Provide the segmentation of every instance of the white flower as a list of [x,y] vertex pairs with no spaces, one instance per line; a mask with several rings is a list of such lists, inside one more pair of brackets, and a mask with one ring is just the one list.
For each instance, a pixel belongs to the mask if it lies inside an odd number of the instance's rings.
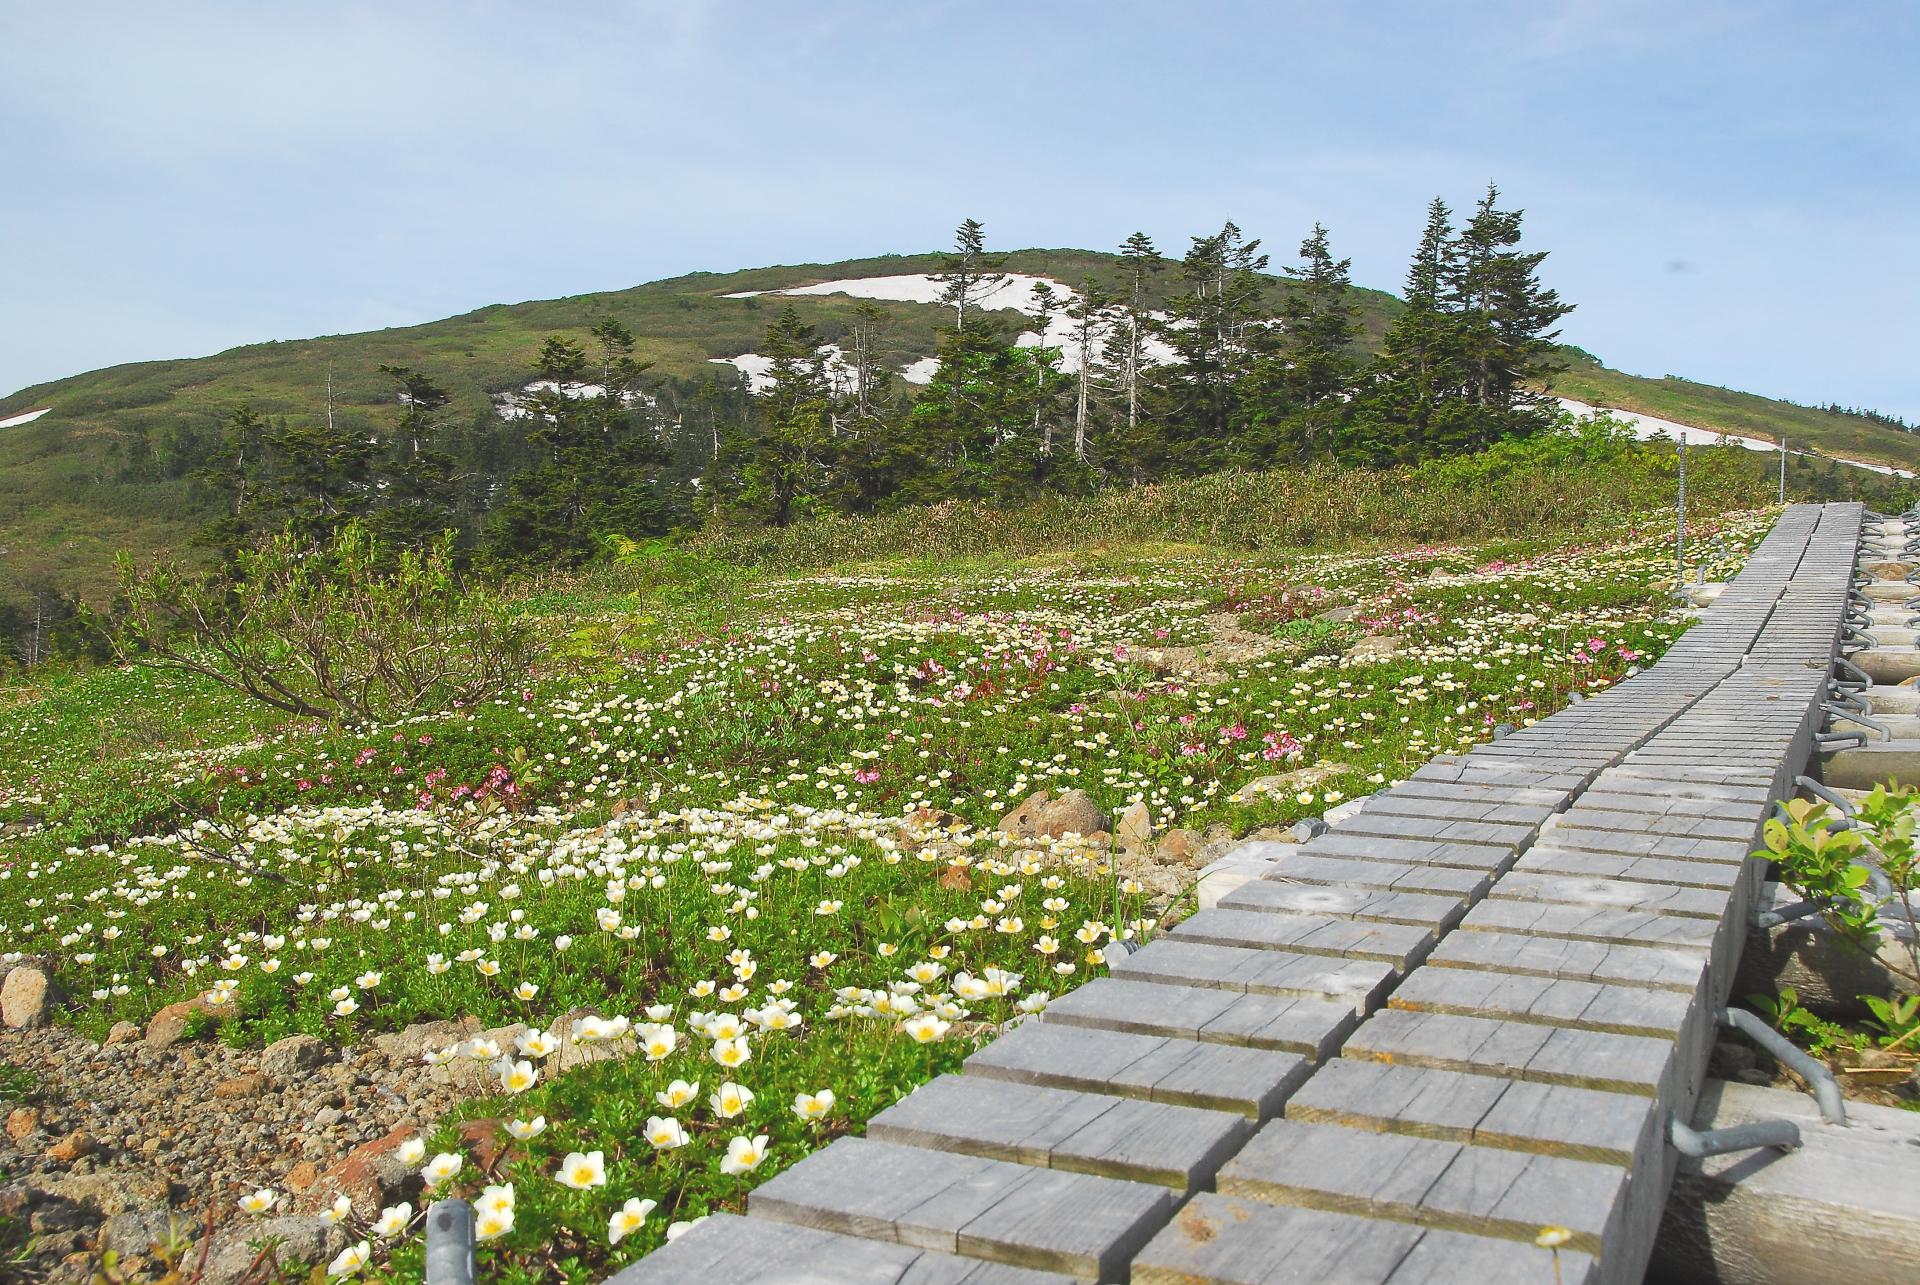
[[681,1124],[674,1118],[654,1116],[647,1120],[644,1131],[645,1139],[657,1150],[671,1150],[687,1144],[689,1138]]
[[552,1035],[534,1028],[522,1033],[516,1040],[517,1050],[524,1056],[543,1059],[559,1049],[560,1041]]
[[414,1212],[410,1203],[403,1202],[384,1210],[371,1229],[374,1237],[384,1239],[399,1234],[410,1224]]
[[426,1154],[425,1141],[416,1135],[407,1139],[401,1143],[396,1152],[397,1157],[401,1163],[410,1166],[417,1164],[424,1159]]
[[602,1151],[597,1150],[589,1153],[570,1152],[563,1160],[555,1178],[562,1184],[577,1190],[586,1190],[604,1186],[606,1181],[604,1155]]
[[711,1052],[711,1057],[720,1066],[730,1069],[744,1064],[751,1059],[751,1051],[746,1037],[742,1036],[732,1039],[715,1040]]
[[530,1122],[516,1119],[509,1122],[507,1126],[508,1131],[514,1138],[524,1141],[534,1139],[546,1130],[547,1123],[543,1115],[534,1117]]
[[610,1219],[608,1230],[609,1245],[617,1245],[624,1237],[640,1228],[646,1218],[657,1206],[657,1201],[650,1199],[630,1198]]
[[454,1153],[439,1153],[421,1171],[422,1178],[429,1188],[435,1187],[457,1175],[463,1166],[463,1157]]
[[709,1099],[710,1106],[717,1116],[724,1118],[731,1118],[742,1113],[753,1100],[755,1095],[745,1087],[729,1081],[721,1084]]
[[531,1088],[538,1081],[538,1075],[530,1061],[522,1060],[515,1062],[503,1057],[494,1067],[504,1090],[512,1094],[519,1094]]
[[670,1025],[648,1023],[639,1027],[636,1032],[641,1042],[642,1049],[649,1061],[659,1061],[670,1055],[677,1046],[677,1031]]
[[939,1018],[931,1013],[923,1013],[904,1022],[901,1027],[918,1043],[926,1044],[942,1040],[950,1028],[950,1023]]
[[483,1212],[476,1209],[475,1218],[475,1239],[479,1242],[491,1241],[512,1231],[514,1224],[514,1211],[510,1205],[502,1209],[496,1209]]
[[681,1220],[671,1223],[666,1230],[665,1239],[670,1242],[676,1239],[706,1219],[706,1214],[690,1220]]
[[815,1120],[823,1118],[831,1111],[836,1102],[836,1095],[829,1089],[822,1089],[815,1093],[800,1093],[796,1095],[792,1108],[794,1114],[802,1120]]
[[477,1214],[504,1212],[511,1214],[515,1204],[515,1191],[512,1183],[507,1184],[489,1185],[485,1187],[481,1196],[474,1201],[474,1208]]
[[690,1083],[684,1080],[676,1079],[664,1090],[656,1092],[655,1098],[661,1105],[669,1110],[674,1110],[692,1100],[698,1093],[700,1086],[699,1082]]
[[370,1262],[372,1252],[370,1242],[362,1241],[342,1251],[329,1265],[326,1273],[331,1277],[341,1277],[357,1274]]
[[256,1215],[264,1214],[273,1208],[279,1201],[279,1193],[269,1188],[261,1188],[241,1198],[238,1204],[243,1211]]
[[329,1225],[337,1224],[345,1220],[352,1212],[351,1199],[344,1195],[339,1195],[334,1201],[321,1215],[322,1219]]
[[736,1136],[729,1141],[727,1154],[721,1163],[721,1172],[731,1175],[745,1174],[756,1168],[765,1157],[769,1136],[762,1134],[750,1139],[744,1136]]

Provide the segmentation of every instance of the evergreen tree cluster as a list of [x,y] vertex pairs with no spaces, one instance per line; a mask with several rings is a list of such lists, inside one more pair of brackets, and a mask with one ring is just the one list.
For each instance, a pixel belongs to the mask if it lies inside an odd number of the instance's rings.
[[1460,228],[1436,199],[1408,274],[1405,302],[1374,357],[1367,353],[1346,259],[1336,257],[1327,228],[1316,225],[1276,276],[1260,243],[1230,221],[1169,261],[1144,233],[1126,239],[1110,273],[1063,293],[1042,282],[1018,310],[984,306],[1010,279],[977,220],[964,221],[935,275],[950,313],[930,382],[914,390],[897,377],[885,309],[862,302],[834,334],[823,335],[789,304],[769,326],[762,352],[770,365],[755,393],[718,374],[694,381],[653,378],[634,356],[634,335],[610,317],[582,337],[549,337],[509,418],[482,425],[452,422],[446,392],[419,370],[383,366],[403,409],[397,429],[376,435],[326,416],[295,426],[239,410],[196,474],[222,501],[209,541],[232,552],[282,528],[319,538],[355,518],[400,546],[455,528],[463,555],[506,565],[578,565],[613,535],[642,538],[706,519],[783,526],[810,516],[958,499],[1017,500],[1217,471],[1332,460],[1401,464],[1539,431],[1551,417],[1529,384],[1551,368],[1557,322],[1569,309],[1538,280],[1544,253],[1520,249],[1522,215],[1489,190]]

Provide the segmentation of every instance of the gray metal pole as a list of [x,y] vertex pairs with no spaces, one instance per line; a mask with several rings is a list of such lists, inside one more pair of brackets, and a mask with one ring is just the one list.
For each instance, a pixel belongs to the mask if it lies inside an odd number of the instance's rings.
[[475,1233],[473,1208],[466,1200],[448,1199],[435,1202],[429,1209],[426,1222],[425,1285],[475,1285]]
[[1678,480],[1676,506],[1676,554],[1677,580],[1681,587],[1685,585],[1686,488],[1686,475],[1687,455],[1686,440],[1683,434],[1678,442]]

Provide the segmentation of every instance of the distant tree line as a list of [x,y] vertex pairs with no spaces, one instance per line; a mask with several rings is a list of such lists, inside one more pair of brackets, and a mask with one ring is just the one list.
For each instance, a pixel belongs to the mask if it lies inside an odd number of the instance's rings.
[[[95,463],[111,479],[186,481],[214,514],[202,537],[229,561],[280,531],[316,542],[358,521],[388,547],[415,547],[450,529],[461,560],[499,566],[576,565],[595,556],[608,536],[653,536],[704,521],[784,525],[825,512],[859,513],[951,499],[1018,500],[1211,472],[1332,460],[1384,466],[1470,450],[1544,429],[1554,409],[1528,385],[1555,368],[1557,322],[1571,309],[1538,279],[1544,252],[1521,249],[1522,211],[1502,208],[1492,186],[1462,222],[1436,198],[1408,272],[1403,304],[1370,357],[1345,260],[1317,224],[1275,280],[1259,243],[1230,221],[1170,260],[1141,232],[1125,240],[1111,273],[1061,292],[1042,282],[1016,311],[1004,309],[1005,260],[987,251],[983,226],[967,219],[936,274],[952,323],[942,330],[931,379],[917,390],[895,372],[886,310],[861,302],[833,346],[789,304],[766,330],[764,385],[752,393],[730,376],[661,379],[634,358],[635,336],[611,317],[582,335],[549,337],[511,404],[477,419],[453,413],[451,396],[424,371],[383,365],[402,413],[382,432],[344,413],[270,419],[243,405],[217,434],[188,424],[114,437]],[[32,628],[71,608],[49,598]],[[0,628],[17,640],[23,623],[4,616]]]

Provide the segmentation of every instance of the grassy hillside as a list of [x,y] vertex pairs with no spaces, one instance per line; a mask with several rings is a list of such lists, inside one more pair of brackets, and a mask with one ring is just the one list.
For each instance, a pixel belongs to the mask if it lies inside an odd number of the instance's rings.
[[1553,392],[1578,400],[1742,435],[1767,438],[1786,433],[1794,450],[1809,447],[1822,454],[1913,469],[1920,458],[1920,438],[1858,416],[1788,403],[1673,376],[1658,379],[1632,375],[1595,364],[1577,362],[1552,379]]
[[[0,600],[18,595],[19,586],[47,576],[96,598],[106,590],[114,550],[144,551],[181,543],[204,518],[186,481],[115,482],[112,460],[116,443],[188,424],[209,435],[243,401],[272,416],[318,416],[331,378],[336,414],[375,433],[391,420],[397,407],[380,363],[418,367],[451,390],[461,415],[486,416],[491,395],[523,386],[542,340],[553,332],[578,332],[611,314],[638,335],[638,354],[664,376],[732,375],[710,360],[755,350],[784,299],[730,299],[731,292],[778,289],[827,279],[935,271],[939,257],[930,253],[691,275],[617,291],[485,308],[418,326],[241,347],[211,357],[127,364],[34,386],[0,399],[0,419],[46,405],[53,413],[0,434]],[[1730,431],[1770,434],[1783,424],[1798,443],[1831,453],[1920,466],[1920,441],[1869,422],[1673,380],[1647,380],[1583,363],[1555,382],[1566,395]],[[1076,250],[1028,250],[1007,255],[1008,268],[1077,284],[1085,278],[1111,283],[1115,257]],[[892,320],[896,365],[931,353],[945,310],[925,303],[883,303]],[[830,341],[840,337],[856,301],[844,296],[799,297],[790,302]],[[1400,304],[1382,291],[1358,291],[1369,343],[1376,342]],[[1175,288],[1171,270],[1157,284],[1164,293]]]

